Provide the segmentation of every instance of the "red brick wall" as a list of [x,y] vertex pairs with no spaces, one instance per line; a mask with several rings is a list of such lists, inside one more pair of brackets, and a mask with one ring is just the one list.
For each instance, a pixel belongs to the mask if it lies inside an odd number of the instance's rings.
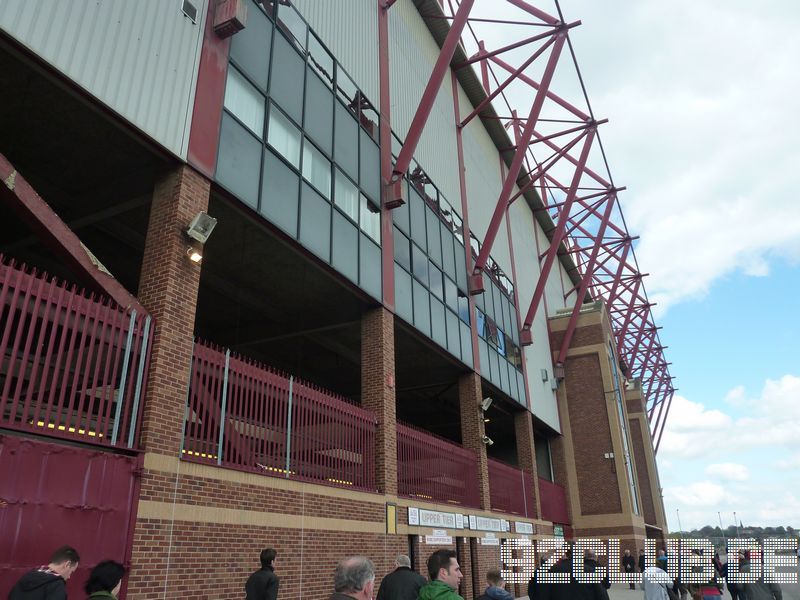
[[535,451],[535,447],[531,413],[526,410],[514,413],[514,421],[518,464],[521,469],[531,475],[532,481],[534,488],[532,494],[535,503],[533,507],[534,510],[533,517],[538,518],[541,513],[541,505],[538,487],[538,474]]
[[646,457],[646,452],[643,438],[643,434],[639,418],[633,418],[629,420],[629,426],[632,445],[634,463],[636,467],[637,483],[642,512],[646,523],[654,525],[657,524],[656,517],[656,512],[652,492],[650,474]]
[[565,366],[565,388],[570,425],[572,435],[580,505],[582,514],[587,515],[613,513],[620,513],[622,508],[617,479],[618,475],[624,477],[624,473],[615,473],[614,460],[604,458],[604,454],[614,450],[611,435],[599,354],[591,354],[567,359]]
[[[593,344],[605,344],[605,334],[602,324],[594,324],[576,327],[574,331],[570,345],[570,348],[577,348]],[[560,349],[565,333],[565,329],[560,331],[551,331],[550,338],[551,348],[556,352]]]
[[485,427],[483,413],[480,408],[482,398],[481,377],[473,372],[461,376],[458,383],[460,410],[462,446],[476,453],[478,461],[479,476],[478,480],[480,499],[480,507],[486,510],[490,509],[490,495],[486,447],[482,440],[485,434]]

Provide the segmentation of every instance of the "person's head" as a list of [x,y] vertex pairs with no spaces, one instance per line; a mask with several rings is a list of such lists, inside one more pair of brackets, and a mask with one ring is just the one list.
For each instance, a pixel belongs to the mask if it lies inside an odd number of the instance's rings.
[[336,592],[344,594],[360,600],[372,600],[374,587],[375,571],[374,563],[364,556],[354,556],[341,560],[337,565],[334,577],[334,588]]
[[657,552],[657,557],[659,558],[663,557],[666,558],[666,555],[665,550],[661,549],[660,548]]
[[463,576],[460,567],[456,558],[456,552],[452,550],[441,549],[432,553],[427,562],[428,573],[431,581],[439,580],[453,589],[457,589]]
[[487,583],[491,586],[495,587],[504,588],[505,586],[505,582],[501,575],[499,570],[492,569],[488,571],[486,577]]
[[666,556],[662,555],[661,555],[657,557],[656,562],[656,566],[662,570],[666,572],[667,570],[667,560]]
[[597,556],[595,552],[591,549],[586,549],[584,555],[585,560],[591,560],[595,561],[597,560]]
[[118,596],[125,570],[124,566],[116,561],[109,560],[98,563],[91,571],[89,577],[85,585],[85,592],[90,595],[97,592],[110,592],[114,597]]
[[630,556],[630,551],[629,549],[625,549],[624,551],[624,555],[626,556]]
[[77,551],[70,546],[65,545],[56,550],[51,556],[48,568],[59,575],[65,580],[68,580],[78,567],[80,559]]
[[276,550],[271,548],[261,550],[260,557],[261,566],[265,569],[272,566],[277,554]]
[[645,553],[644,549],[640,549],[639,552],[640,555],[643,555]]
[[395,560],[395,564],[397,568],[410,568],[411,566],[410,558],[406,555],[397,555]]

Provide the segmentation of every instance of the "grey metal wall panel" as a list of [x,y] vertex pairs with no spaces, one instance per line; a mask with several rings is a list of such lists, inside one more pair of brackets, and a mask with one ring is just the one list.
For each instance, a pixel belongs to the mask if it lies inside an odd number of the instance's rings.
[[193,0],[198,10],[198,23],[194,23],[182,13],[182,0],[4,0],[0,5],[0,28],[88,92],[169,150],[182,158],[186,155],[207,0]]
[[293,0],[294,5],[352,78],[356,84],[377,107],[379,102],[378,22],[378,2],[374,0]]

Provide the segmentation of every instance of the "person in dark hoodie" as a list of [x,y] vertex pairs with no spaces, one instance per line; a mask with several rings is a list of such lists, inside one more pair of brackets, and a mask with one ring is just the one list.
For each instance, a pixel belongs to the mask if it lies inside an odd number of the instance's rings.
[[250,575],[245,585],[246,600],[277,600],[279,585],[279,579],[274,572],[274,562],[277,555],[276,549],[268,548],[261,551],[260,556],[261,568]]
[[33,570],[22,576],[12,588],[7,600],[66,600],[67,596],[66,587],[66,582],[72,575],[78,567],[80,558],[76,550],[69,546],[63,546],[54,552],[48,564]]
[[569,574],[569,583],[547,583],[541,582],[537,590],[537,600],[609,600],[608,591],[599,583],[580,583],[573,574],[572,561],[572,550],[570,547],[562,558],[550,569],[549,573],[562,573]]
[[125,569],[122,564],[112,560],[108,560],[97,564],[91,571],[84,588],[88,596],[88,600],[99,600],[108,599],[115,600],[118,596],[122,584],[122,580],[125,574]]
[[363,556],[354,556],[341,560],[337,565],[334,576],[334,586],[335,592],[331,595],[329,600],[372,600],[375,580],[375,567],[371,560]]
[[411,565],[409,557],[405,555],[398,555],[395,560],[396,569],[382,579],[377,596],[377,600],[416,600],[421,587],[426,584],[425,578],[411,569]]
[[485,591],[477,600],[514,600],[514,596],[505,589],[505,582],[502,577],[499,570],[489,570],[487,573],[486,578],[488,586]]

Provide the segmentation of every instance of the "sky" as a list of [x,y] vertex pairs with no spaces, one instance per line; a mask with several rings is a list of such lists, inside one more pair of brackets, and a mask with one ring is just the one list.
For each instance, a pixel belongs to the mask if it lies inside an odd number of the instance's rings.
[[[620,199],[629,231],[641,237],[635,249],[650,300],[658,303],[654,312],[677,388],[657,458],[670,531],[734,523],[734,516],[745,525],[800,526],[800,316],[797,299],[800,295],[800,174],[799,111],[800,6],[792,0],[619,1],[560,0],[566,21],[582,20],[582,24],[569,32],[595,117],[610,120],[599,129],[615,184],[627,186]],[[566,99],[580,103],[579,86],[573,70],[560,62],[553,86]],[[498,46],[504,37],[501,26],[485,26],[480,35]],[[510,89],[513,106],[525,112],[532,101]],[[491,1],[491,16],[520,17]],[[556,15],[553,0],[533,3]],[[531,51],[522,50],[507,61],[519,64]]]

